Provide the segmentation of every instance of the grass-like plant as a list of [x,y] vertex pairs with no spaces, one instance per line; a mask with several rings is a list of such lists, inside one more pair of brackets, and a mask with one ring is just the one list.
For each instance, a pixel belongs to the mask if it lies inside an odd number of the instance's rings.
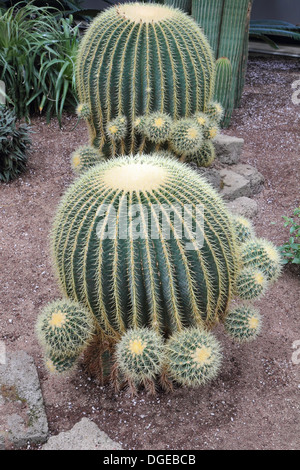
[[74,63],[79,36],[79,26],[73,26],[73,20],[72,16],[64,18],[59,11],[49,7],[37,7],[31,3],[24,6],[16,5],[6,10],[0,10],[0,79],[5,82],[7,98],[10,104],[14,105],[17,117],[20,118],[24,117],[28,119],[35,112],[45,112],[49,121],[51,117],[56,114],[60,123],[63,109],[76,106],[76,100],[73,88],[74,82]]

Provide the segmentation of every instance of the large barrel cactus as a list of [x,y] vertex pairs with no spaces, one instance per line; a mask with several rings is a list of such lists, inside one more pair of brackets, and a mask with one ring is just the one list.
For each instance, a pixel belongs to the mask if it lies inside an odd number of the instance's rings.
[[[153,383],[159,376],[163,385],[170,387],[173,381],[190,386],[200,385],[216,376],[221,362],[221,347],[210,331],[218,322],[223,322],[225,330],[240,342],[256,337],[261,327],[261,322],[257,312],[251,305],[280,274],[280,258],[276,248],[269,242],[256,238],[253,228],[247,219],[233,217],[213,188],[186,164],[156,153],[149,155],[123,156],[100,164],[88,170],[72,184],[61,201],[54,223],[52,235],[52,248],[57,275],[64,295],[72,304],[63,300],[45,308],[38,323],[39,336],[52,370],[63,372],[74,366],[84,347],[85,360],[93,371],[97,363],[101,373],[110,377],[117,385],[125,378],[133,390],[141,381],[152,391],[156,390]],[[234,297],[241,299],[232,310],[231,302]]]
[[226,313],[237,273],[237,248],[230,218],[220,198],[204,180],[198,178],[197,174],[174,160],[153,155],[147,156],[115,159],[84,174],[67,193],[58,212],[53,235],[54,254],[60,282],[66,295],[80,302],[93,311],[103,329],[112,334],[122,334],[127,328],[149,326],[166,335],[190,325],[213,325]]
[[[165,132],[164,139],[155,140],[156,132],[149,139],[149,130],[145,118],[160,113],[168,117],[171,122],[186,118],[192,118],[197,112],[205,112],[214,95],[215,71],[215,60],[210,46],[202,31],[193,19],[178,9],[164,5],[139,3],[127,3],[112,7],[99,15],[92,23],[81,42],[77,59],[76,74],[76,82],[79,99],[78,114],[87,120],[90,136],[90,144],[102,152],[108,158],[121,154],[147,153],[160,148],[166,149],[170,147],[169,134]],[[197,151],[206,144],[204,138],[198,145]],[[163,122],[159,119],[154,125],[159,129]]]

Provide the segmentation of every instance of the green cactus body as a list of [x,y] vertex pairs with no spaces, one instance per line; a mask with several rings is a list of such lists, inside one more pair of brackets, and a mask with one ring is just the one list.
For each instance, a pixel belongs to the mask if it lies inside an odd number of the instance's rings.
[[172,122],[171,118],[167,115],[159,112],[155,112],[148,115],[145,121],[144,129],[144,133],[149,140],[157,144],[163,143],[167,141],[171,132]]
[[282,265],[281,258],[279,251],[276,246],[272,243],[264,239],[253,238],[241,245],[242,260],[245,267],[254,267],[264,272],[268,280],[272,282],[276,280],[280,274]]
[[195,163],[199,167],[209,167],[215,159],[216,153],[215,148],[212,142],[210,141],[206,141],[201,148],[201,149],[195,152],[188,155],[185,161],[187,162],[191,162]]
[[218,58],[218,52],[220,31],[222,19],[223,9],[224,0],[192,0],[192,7],[191,12],[192,16],[198,23],[204,31],[214,52],[215,52],[216,58]]
[[265,291],[268,285],[268,281],[264,272],[258,269],[252,268],[244,268],[239,274],[237,278],[236,285],[236,292],[238,296],[243,300],[252,300],[257,298],[261,296]]
[[128,330],[122,337],[116,348],[116,362],[121,372],[126,377],[138,383],[146,379],[154,379],[161,371],[164,359],[164,343],[162,337],[153,330],[146,328],[141,328],[133,330]]
[[[216,59],[222,58],[226,58],[230,61],[232,69],[232,74],[231,93],[226,97],[220,98],[220,93],[217,88],[220,83],[220,77],[226,70],[219,68],[219,79],[216,83],[216,94],[218,100],[225,104],[225,114],[222,124],[223,128],[229,125],[233,110],[241,95],[246,69],[247,56],[246,52],[250,14],[252,6],[252,0],[212,0],[193,0],[192,5],[192,16],[203,29],[215,53]],[[221,79],[222,86],[226,82]],[[228,74],[229,70],[225,74]]]
[[239,306],[230,311],[228,315],[224,324],[225,330],[228,334],[233,339],[239,342],[246,342],[255,339],[260,332],[262,323],[261,315],[257,310],[252,307],[246,306]]
[[62,359],[69,357],[74,357],[79,354],[87,345],[93,336],[95,329],[95,323],[94,318],[88,310],[84,309],[76,303],[66,299],[52,302],[45,307],[38,318],[36,327],[38,339],[44,348],[51,356]]
[[[173,159],[168,159],[154,154],[113,159],[88,171],[70,187],[62,201],[56,218],[52,237],[54,257],[60,283],[66,295],[84,305],[93,312],[103,330],[115,336],[122,334],[129,328],[148,326],[167,335],[190,325],[203,325],[212,326],[225,315],[233,290],[238,269],[236,242],[230,217],[222,201],[210,185],[190,168]],[[195,208],[204,209],[204,226],[197,215]],[[132,209],[140,209],[140,215],[135,219]],[[136,235],[137,220],[141,234]],[[203,246],[197,244],[203,235]]]
[[[90,112],[87,122],[90,132],[91,144],[103,151],[106,157],[117,155],[151,151],[152,147],[147,144],[147,139],[139,134],[134,123],[139,116],[146,116],[153,112],[166,113],[174,120],[184,117],[189,117],[196,112],[203,111],[213,97],[215,76],[215,62],[211,48],[204,35],[193,19],[177,9],[162,5],[154,4],[130,3],[112,7],[99,15],[90,26],[81,42],[78,54],[76,72],[76,82],[80,102],[88,105]],[[128,121],[128,134],[115,147],[106,132],[108,122],[125,114]]]
[[190,13],[191,9],[192,0],[165,0],[164,3],[166,5],[173,6],[174,8],[178,8],[187,13]]
[[254,228],[250,220],[242,216],[233,215],[233,219],[234,227],[236,231],[237,237],[237,239],[239,243],[243,243],[249,240],[250,239],[255,237],[255,233]]
[[72,356],[57,356],[51,355],[49,356],[48,357],[46,353],[45,359],[45,363],[46,367],[52,375],[53,374],[57,374],[61,375],[68,372],[72,371],[75,367],[77,363],[78,357],[78,355]]
[[253,0],[249,0],[248,6],[248,10],[245,24],[244,37],[243,45],[242,50],[239,67],[236,86],[235,91],[235,101],[234,105],[236,109],[240,106],[242,95],[244,88],[246,76],[248,60],[249,50],[249,34],[251,15]]
[[195,386],[202,385],[216,376],[219,370],[221,361],[221,349],[219,344],[212,333],[198,328],[189,328],[177,333],[170,337],[166,344],[166,361],[169,375],[182,385]]
[[[232,66],[230,60],[226,57],[220,57],[216,62],[216,78],[215,93],[214,97],[216,101],[220,103],[225,110],[231,106],[230,102],[232,94],[232,87],[233,75]],[[228,112],[225,119],[222,122],[223,127],[227,127],[230,122],[231,117]]]

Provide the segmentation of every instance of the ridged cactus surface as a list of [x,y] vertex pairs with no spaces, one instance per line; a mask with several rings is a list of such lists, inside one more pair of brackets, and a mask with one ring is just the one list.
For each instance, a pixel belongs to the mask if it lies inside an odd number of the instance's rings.
[[190,13],[191,10],[192,0],[166,0],[164,1],[165,5],[174,6],[172,7],[178,8],[187,13]]
[[[230,217],[222,201],[213,188],[188,167],[175,160],[154,155],[121,157],[97,166],[86,173],[70,187],[63,199],[57,215],[53,232],[53,251],[60,282],[66,295],[84,305],[92,311],[103,329],[112,334],[124,333],[128,328],[148,326],[157,331],[168,334],[188,326],[204,325],[211,326],[224,316],[231,296],[238,268],[236,242]],[[203,218],[195,210],[203,210]],[[125,225],[127,232],[119,236]],[[132,210],[139,211],[137,217]]]
[[[79,109],[86,117],[90,132],[91,144],[104,152],[106,156],[135,153],[146,150],[146,138],[138,134],[133,124],[139,116],[146,116],[152,112],[166,113],[174,120],[190,116],[196,112],[204,110],[213,97],[215,76],[215,60],[210,46],[202,31],[193,19],[179,10],[165,5],[137,3],[128,3],[115,6],[103,12],[96,18],[88,29],[80,45],[77,61],[76,74],[76,82],[80,102]],[[128,133],[115,145],[107,131],[107,124],[123,115],[128,119]]]
[[[225,108],[225,114],[222,125],[226,128],[229,125],[233,109],[238,106],[240,100],[244,85],[248,55],[249,24],[253,0],[192,0],[192,16],[203,29],[214,51],[216,59],[227,58],[231,66],[231,73],[229,66],[225,62],[217,64],[218,70],[215,98],[221,102]],[[230,74],[232,75],[230,89],[228,94]]]

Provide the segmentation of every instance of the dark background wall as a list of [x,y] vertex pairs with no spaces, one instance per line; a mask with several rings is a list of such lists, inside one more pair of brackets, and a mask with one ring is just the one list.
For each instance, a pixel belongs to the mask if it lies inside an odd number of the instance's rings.
[[252,19],[273,19],[282,20],[290,22],[294,24],[300,24],[300,0],[254,0],[254,3],[252,13]]

